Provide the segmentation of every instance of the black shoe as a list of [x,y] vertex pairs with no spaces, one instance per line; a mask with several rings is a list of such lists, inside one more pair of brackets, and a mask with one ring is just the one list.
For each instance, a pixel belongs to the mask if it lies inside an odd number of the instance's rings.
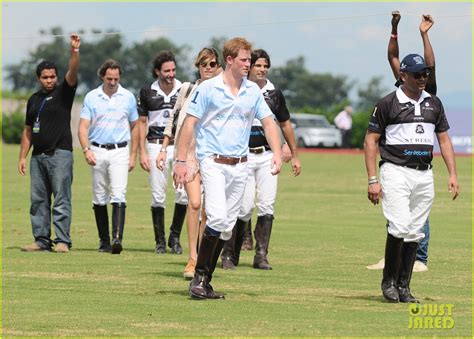
[[195,274],[194,278],[193,279],[190,283],[189,290],[190,297],[193,299],[197,299],[201,300],[203,299],[207,299],[209,294],[208,289],[208,284],[206,280],[206,277],[198,274]]
[[121,241],[118,239],[114,239],[113,243],[112,244],[112,248],[111,253],[114,254],[120,254],[123,248],[122,247]]
[[156,244],[155,253],[158,254],[162,254],[166,253],[166,247],[165,243],[161,242]]
[[207,298],[210,299],[225,299],[225,298],[224,294],[214,291],[213,287],[208,282],[207,287]]
[[384,298],[388,301],[394,303],[398,303],[399,301],[399,292],[397,287],[394,281],[392,280],[391,280],[386,282],[382,283],[382,290]]
[[183,252],[182,248],[179,242],[175,242],[171,247],[171,253],[174,254],[182,254]]
[[225,256],[227,257],[222,257],[222,268],[226,270],[235,270],[236,268],[236,267],[231,257],[229,257]]
[[104,241],[100,241],[100,245],[98,251],[98,252],[105,253],[110,253],[112,252],[112,248],[109,242]]
[[399,301],[403,303],[419,303],[419,299],[418,301],[412,294],[411,296],[410,290],[409,288],[405,288],[399,287],[398,290],[399,297]]

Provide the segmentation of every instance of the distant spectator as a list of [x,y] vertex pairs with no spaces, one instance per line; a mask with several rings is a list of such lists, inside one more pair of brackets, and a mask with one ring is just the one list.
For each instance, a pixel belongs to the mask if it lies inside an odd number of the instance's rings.
[[350,148],[350,143],[352,127],[352,116],[353,110],[351,106],[346,106],[343,111],[339,112],[337,116],[335,117],[334,122],[337,128],[341,130],[342,136],[342,148]]

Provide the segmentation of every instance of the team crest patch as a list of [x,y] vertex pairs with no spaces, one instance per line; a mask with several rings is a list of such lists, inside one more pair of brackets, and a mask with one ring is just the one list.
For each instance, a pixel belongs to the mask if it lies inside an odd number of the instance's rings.
[[422,125],[417,125],[416,128],[415,132],[418,134],[422,134],[424,133],[424,129]]
[[423,64],[423,60],[420,56],[416,56],[412,59],[414,60],[416,64]]

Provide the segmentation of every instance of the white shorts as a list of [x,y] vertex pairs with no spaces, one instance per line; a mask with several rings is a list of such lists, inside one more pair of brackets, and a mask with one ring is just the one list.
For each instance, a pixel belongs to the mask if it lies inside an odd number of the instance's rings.
[[431,169],[424,171],[409,168],[388,163],[384,163],[380,169],[380,175],[382,190],[382,206],[384,215],[388,221],[388,232],[393,236],[397,238],[403,238],[405,242],[417,242],[424,238],[424,234],[422,231],[423,226],[427,219],[434,199],[434,189],[433,174]]

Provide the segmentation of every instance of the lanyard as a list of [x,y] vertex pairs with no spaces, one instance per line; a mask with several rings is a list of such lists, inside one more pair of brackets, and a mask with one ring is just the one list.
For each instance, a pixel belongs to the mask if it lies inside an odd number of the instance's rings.
[[40,121],[39,120],[40,114],[43,109],[46,102],[46,101],[50,99],[50,97],[45,97],[42,101],[37,113],[36,122]]

